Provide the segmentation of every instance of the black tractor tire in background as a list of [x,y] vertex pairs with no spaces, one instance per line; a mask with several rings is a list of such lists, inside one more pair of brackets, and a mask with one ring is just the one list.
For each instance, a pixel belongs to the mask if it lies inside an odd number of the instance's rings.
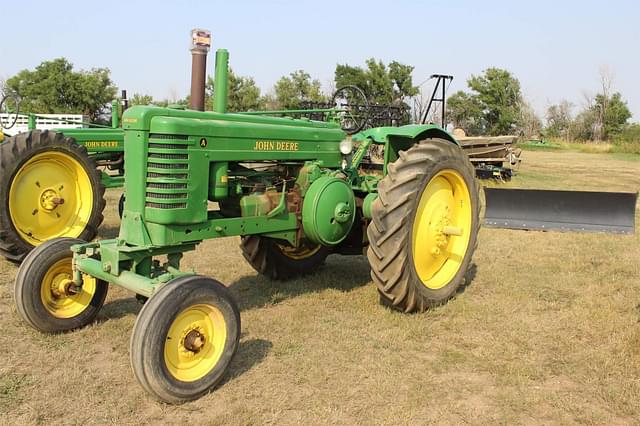
[[254,269],[261,274],[271,279],[281,280],[285,280],[310,274],[316,271],[324,262],[327,256],[331,253],[331,249],[327,247],[321,246],[310,248],[304,248],[306,255],[302,252],[297,256],[294,251],[287,254],[286,243],[271,238],[251,235],[242,237],[240,246],[245,258]]
[[[36,155],[51,152],[61,153],[71,158],[81,165],[88,177],[91,184],[92,200],[91,211],[83,229],[76,235],[58,235],[58,237],[70,237],[90,241],[96,236],[98,228],[103,220],[103,212],[105,205],[104,193],[105,188],[101,180],[101,175],[94,161],[89,157],[85,147],[76,143],[74,139],[59,132],[43,130],[35,130],[10,137],[0,145],[0,254],[10,260],[16,262],[21,262],[27,254],[33,249],[35,245],[21,237],[11,217],[9,204],[10,190],[16,175],[29,160]],[[35,197],[39,195],[35,194],[24,194],[25,197]]]
[[[427,139],[400,153],[399,159],[388,166],[388,174],[383,178],[378,187],[379,198],[374,201],[372,208],[372,220],[368,227],[367,233],[370,245],[367,254],[372,271],[371,276],[379,291],[381,303],[405,312],[422,312],[431,307],[441,305],[454,296],[457,290],[465,284],[466,278],[477,243],[477,236],[480,225],[479,217],[480,207],[479,193],[480,189],[473,167],[460,147],[449,141],[438,139]],[[420,279],[413,260],[413,228],[422,193],[433,178],[447,170],[453,170],[463,179],[469,194],[471,218],[468,243],[458,270],[446,284],[439,288],[430,288]]]

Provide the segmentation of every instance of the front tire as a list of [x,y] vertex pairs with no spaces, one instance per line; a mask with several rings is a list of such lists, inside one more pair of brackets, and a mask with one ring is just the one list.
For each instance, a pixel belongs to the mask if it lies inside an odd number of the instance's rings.
[[198,276],[186,276],[174,279],[164,286],[145,303],[135,323],[130,344],[131,363],[135,376],[146,391],[158,400],[169,403],[181,403],[198,398],[213,389],[223,377],[237,349],[240,335],[240,316],[238,308],[226,287],[214,279]]
[[367,253],[372,270],[371,275],[379,291],[382,303],[407,312],[422,311],[445,302],[463,285],[476,246],[479,227],[479,185],[474,176],[474,170],[461,148],[450,141],[434,139],[422,141],[399,155],[399,159],[388,166],[388,174],[383,178],[378,187],[379,198],[374,201],[372,208],[372,220],[367,231],[370,244]]
[[82,292],[75,294],[68,289],[73,278],[72,267],[73,254],[70,249],[72,245],[85,243],[78,239],[62,238],[48,241],[34,249],[25,259],[18,271],[14,291],[14,295],[18,313],[29,325],[42,332],[53,333],[61,332],[79,328],[93,321],[101,308],[107,295],[108,286],[105,282],[83,274]]
[[88,241],[94,238],[103,219],[103,211],[105,206],[104,193],[105,189],[95,163],[88,155],[86,148],[59,132],[34,130],[11,137],[0,146],[0,253],[12,261],[19,262],[35,247],[50,239],[62,237],[79,238]]

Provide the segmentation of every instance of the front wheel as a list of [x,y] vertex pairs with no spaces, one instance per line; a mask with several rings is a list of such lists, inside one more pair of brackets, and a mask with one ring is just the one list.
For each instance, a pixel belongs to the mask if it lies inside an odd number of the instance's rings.
[[221,380],[237,349],[240,335],[240,316],[238,308],[226,287],[214,279],[198,276],[187,276],[174,279],[164,286],[145,303],[136,321],[130,343],[131,364],[136,377],[144,389],[151,395],[161,401],[171,403],[180,403],[195,399],[210,391]]
[[407,312],[422,311],[445,302],[464,284],[473,253],[476,246],[479,227],[479,185],[474,177],[474,170],[461,148],[449,141],[434,139],[422,141],[400,154],[399,159],[388,166],[388,173],[378,185],[379,198],[374,201],[372,208],[372,221],[367,230],[369,240],[368,257],[372,270],[372,278],[378,288],[382,302]]
[[107,294],[108,283],[83,274],[83,284],[80,293],[72,289],[73,279],[72,264],[73,254],[70,249],[72,245],[85,243],[81,239],[61,238],[49,241],[39,246],[29,254],[21,265],[16,278],[14,293],[18,313],[26,322],[36,329],[45,332],[53,333],[66,331],[81,327],[93,321],[103,304]]

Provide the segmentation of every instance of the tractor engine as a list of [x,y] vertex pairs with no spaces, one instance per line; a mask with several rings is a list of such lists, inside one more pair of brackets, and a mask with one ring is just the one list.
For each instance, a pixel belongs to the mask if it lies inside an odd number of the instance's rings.
[[[242,219],[263,218],[269,223],[277,224],[283,213],[296,223],[285,239],[294,247],[304,242],[335,247],[348,237],[356,217],[356,197],[347,177],[340,169],[344,159],[338,147],[346,135],[333,123],[289,121],[270,117],[260,117],[241,114],[221,114],[143,107],[133,107],[127,110],[125,128],[130,131],[125,132],[125,157],[128,167],[125,179],[126,202],[120,239],[128,244],[142,245],[146,244],[168,246],[201,239],[212,232],[223,236],[232,229],[243,234],[264,233],[264,229],[253,229]],[[229,226],[211,226],[211,219],[227,220]],[[256,127],[271,137],[258,139],[254,135]],[[192,120],[194,114],[202,114],[202,120]],[[275,233],[273,238],[283,238]]]

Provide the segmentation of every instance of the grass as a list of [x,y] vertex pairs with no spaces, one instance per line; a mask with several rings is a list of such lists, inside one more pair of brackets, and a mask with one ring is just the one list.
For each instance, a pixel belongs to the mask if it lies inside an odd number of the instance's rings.
[[592,153],[601,154],[605,153],[616,154],[624,154],[626,158],[640,160],[640,140],[616,140],[612,143],[608,142],[568,142],[558,139],[553,139],[541,142],[537,141],[528,141],[517,144],[523,149],[530,151],[568,151],[586,153]]
[[[320,424],[529,423],[562,424],[585,423],[634,424],[640,414],[640,236],[552,233],[481,229],[470,285],[450,303],[421,315],[402,315],[379,306],[365,258],[332,256],[314,277],[277,284],[257,275],[243,260],[235,238],[206,241],[185,259],[185,265],[227,283],[243,309],[241,345],[223,384],[214,392],[194,402],[180,406],[158,404],[146,396],[131,374],[128,358],[128,338],[140,307],[129,292],[113,287],[97,323],[76,332],[53,336],[40,334],[23,325],[15,312],[11,290],[17,268],[0,260],[0,307],[2,362],[0,366],[0,423],[50,424],[161,423],[244,424]],[[507,186],[636,191],[640,188],[639,163],[607,154],[525,151],[520,174]],[[102,237],[117,233],[116,192],[110,192]]]

